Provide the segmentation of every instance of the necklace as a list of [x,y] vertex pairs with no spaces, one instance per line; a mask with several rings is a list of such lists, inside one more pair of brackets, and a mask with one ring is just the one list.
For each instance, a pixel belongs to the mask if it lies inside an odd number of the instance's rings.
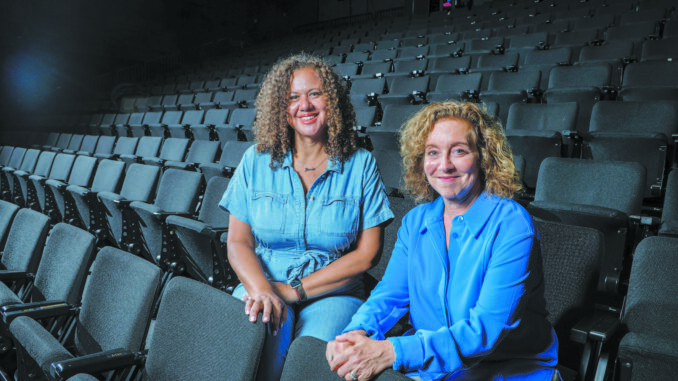
[[308,172],[315,171],[320,164],[327,159],[324,157],[319,161],[312,167],[308,167],[304,164],[298,161],[297,162],[299,165],[303,167],[304,172]]

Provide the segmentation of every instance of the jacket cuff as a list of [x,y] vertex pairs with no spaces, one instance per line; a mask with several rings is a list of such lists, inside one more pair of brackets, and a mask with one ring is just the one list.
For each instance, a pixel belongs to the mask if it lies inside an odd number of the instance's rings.
[[417,335],[413,335],[409,336],[391,337],[386,340],[390,340],[394,348],[395,360],[393,365],[393,369],[402,372],[406,372],[422,368],[423,364],[424,352],[422,343]]

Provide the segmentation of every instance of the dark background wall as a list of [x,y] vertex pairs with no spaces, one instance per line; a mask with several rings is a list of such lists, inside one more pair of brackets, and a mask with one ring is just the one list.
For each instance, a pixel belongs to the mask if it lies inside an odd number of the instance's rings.
[[[0,110],[2,117],[1,129],[21,129],[27,115],[53,112],[65,104],[103,96],[101,92],[109,92],[117,78],[114,73],[144,65],[149,68],[162,57],[175,56],[183,62],[201,61],[205,53],[227,55],[249,45],[284,34],[293,33],[300,28],[343,20],[350,23],[351,18],[391,9],[419,12],[428,8],[431,0],[298,0],[254,1],[230,0],[220,1],[198,0],[120,0],[110,1],[88,0],[65,0],[57,2],[46,0],[26,0],[18,2],[4,1],[0,7],[0,26],[2,33],[0,51],[2,74],[0,81]],[[221,39],[221,44],[213,46],[220,51],[210,51],[209,42]]]

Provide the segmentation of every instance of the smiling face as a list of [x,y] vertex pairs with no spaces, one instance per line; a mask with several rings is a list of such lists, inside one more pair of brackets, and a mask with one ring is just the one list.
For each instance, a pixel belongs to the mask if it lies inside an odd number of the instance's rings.
[[481,192],[479,154],[477,149],[470,139],[472,128],[471,124],[464,119],[446,118],[436,121],[425,145],[424,164],[424,171],[427,179],[432,188],[443,197],[446,207],[463,208],[469,206]]
[[305,137],[314,140],[324,140],[327,132],[327,124],[326,107],[327,103],[322,84],[316,72],[311,68],[302,68],[294,71],[290,83],[290,89],[288,97],[288,113],[287,117],[289,125],[293,128],[297,137]]

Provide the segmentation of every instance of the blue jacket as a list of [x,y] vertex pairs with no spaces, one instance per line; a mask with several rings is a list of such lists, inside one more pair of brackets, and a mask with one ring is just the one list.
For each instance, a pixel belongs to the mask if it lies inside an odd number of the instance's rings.
[[[404,217],[391,258],[382,280],[344,331],[363,329],[374,339],[384,339],[384,334],[409,310],[413,331],[406,336],[388,338],[393,345],[396,358],[393,368],[406,373],[416,373],[424,380],[438,379],[446,375],[492,364],[510,363],[519,359],[542,377],[548,373],[549,380],[557,361],[557,340],[552,327],[546,318],[542,264],[538,235],[528,213],[514,201],[482,193],[465,214],[454,218],[450,233],[449,252],[445,245],[442,198],[416,207]],[[530,378],[522,372],[521,379]]]

